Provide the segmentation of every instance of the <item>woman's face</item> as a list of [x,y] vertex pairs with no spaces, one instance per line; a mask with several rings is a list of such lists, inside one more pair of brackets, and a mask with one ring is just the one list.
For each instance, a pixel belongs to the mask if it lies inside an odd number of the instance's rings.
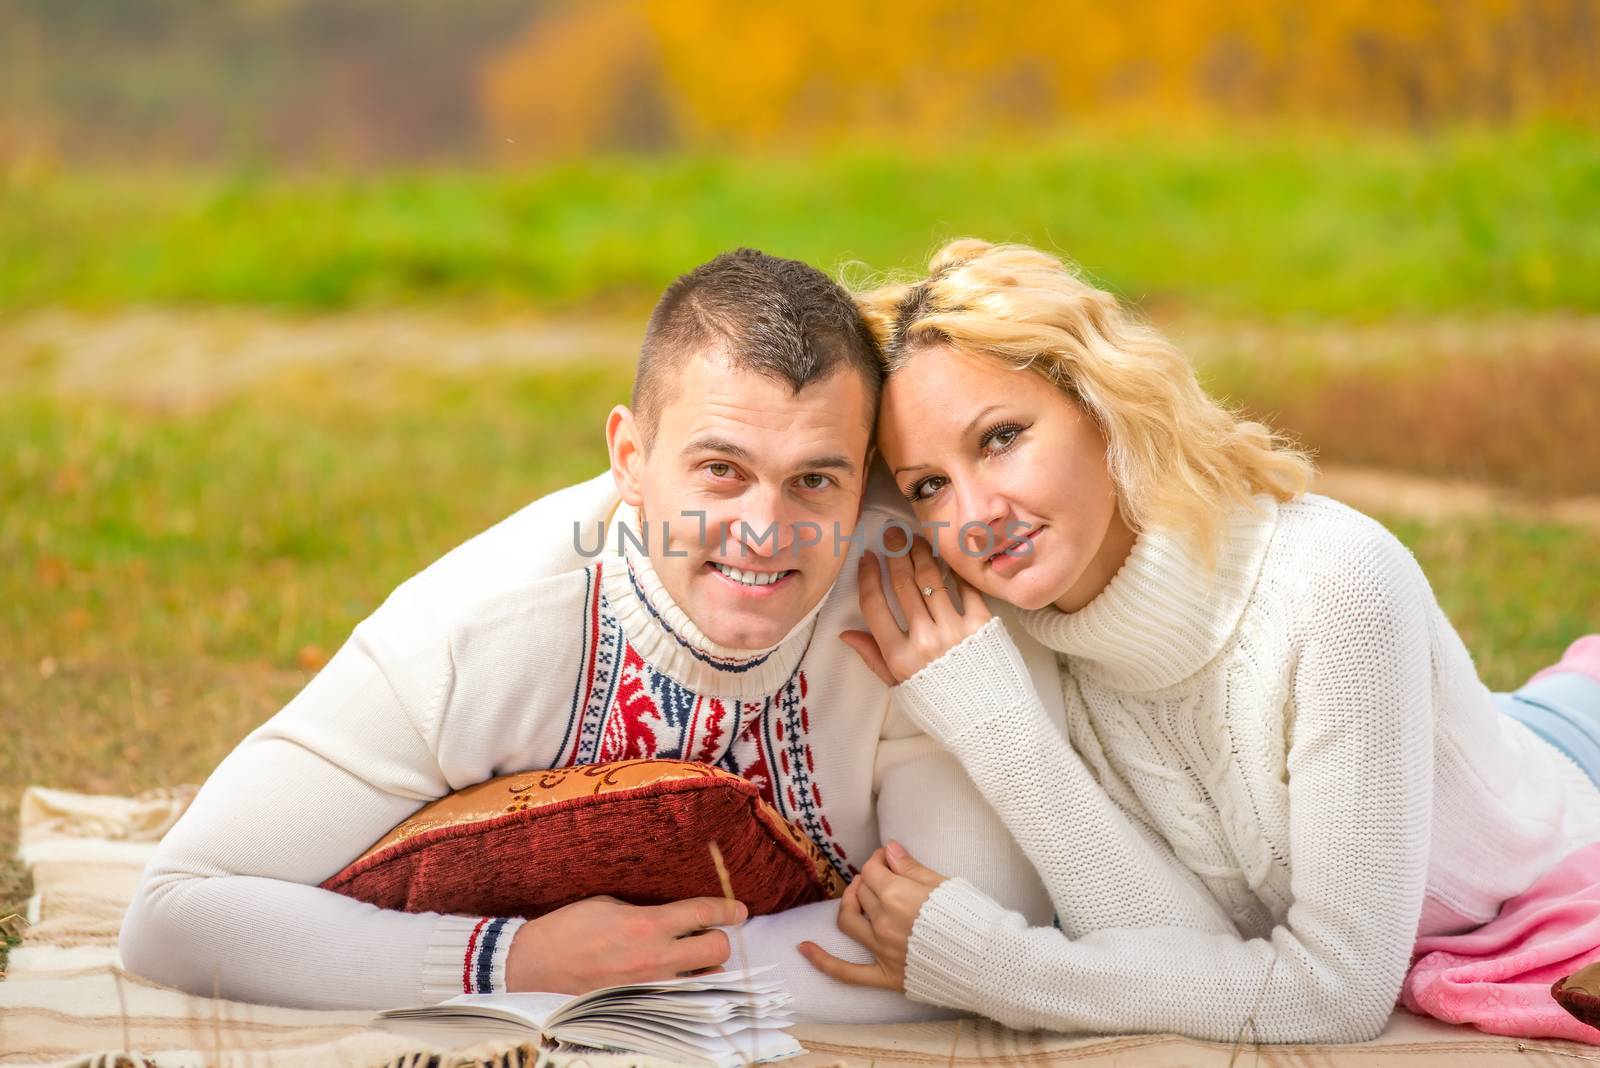
[[886,382],[880,406],[879,446],[901,492],[905,495],[938,553],[957,574],[984,593],[1030,610],[1052,604],[1074,612],[1101,591],[1125,558],[1133,539],[1119,516],[1114,488],[1105,461],[1105,441],[1096,423],[1071,398],[1031,370],[1015,370],[943,345],[920,350]]

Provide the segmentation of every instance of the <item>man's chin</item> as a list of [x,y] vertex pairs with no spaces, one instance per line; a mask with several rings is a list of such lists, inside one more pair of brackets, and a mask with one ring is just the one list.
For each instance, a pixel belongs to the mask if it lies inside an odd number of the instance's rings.
[[787,597],[773,601],[766,612],[761,605],[736,596],[732,599],[724,595],[701,598],[691,617],[705,636],[725,648],[748,650],[761,650],[770,648],[782,640],[805,615],[805,611],[797,608],[798,600]]

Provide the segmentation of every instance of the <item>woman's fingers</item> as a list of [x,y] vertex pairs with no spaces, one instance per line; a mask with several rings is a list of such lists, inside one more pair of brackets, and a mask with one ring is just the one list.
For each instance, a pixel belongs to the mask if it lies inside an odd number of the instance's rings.
[[880,896],[896,876],[889,866],[885,847],[879,847],[868,858],[855,882],[857,886],[869,886]]
[[879,945],[877,937],[868,919],[859,907],[847,908],[842,905],[837,915],[836,924],[839,930],[857,942],[877,956]]
[[882,915],[882,906],[878,895],[864,880],[858,884],[857,891],[862,911],[869,923],[875,925],[875,920]]
[[888,975],[876,964],[861,964],[845,961],[829,953],[813,942],[801,942],[798,947],[801,953],[813,967],[832,978],[851,985],[894,989],[894,984]]
[[992,618],[992,613],[983,597],[982,593],[953,570],[948,575],[954,592],[959,592],[962,605],[962,616],[974,630]]
[[[910,561],[918,595],[922,598],[926,609],[935,623],[946,629],[959,626],[961,614],[951,597],[951,585],[944,577],[928,543],[919,536],[914,542],[910,554]],[[933,590],[930,595],[923,590]]]
[[920,625],[931,619],[925,598],[921,594],[914,571],[911,554],[915,547],[906,544],[904,540],[894,546],[888,545],[890,534],[899,534],[903,540],[906,532],[897,527],[891,527],[884,537],[891,587],[907,622],[907,631],[912,634],[918,633]]
[[898,683],[882,654],[877,642],[870,633],[856,630],[842,631],[839,636],[842,641],[855,651],[880,680],[891,687]]
[[859,880],[853,880],[847,886],[841,897],[841,912],[849,911],[859,914],[860,906],[856,893]]
[[863,553],[858,566],[858,599],[862,613],[880,648],[886,651],[895,640],[903,640],[905,633],[895,620],[889,607],[876,557],[870,551]]
[[885,860],[890,870],[900,877],[911,879],[926,886],[939,886],[946,877],[920,863],[902,846],[896,841],[891,840],[884,849]]

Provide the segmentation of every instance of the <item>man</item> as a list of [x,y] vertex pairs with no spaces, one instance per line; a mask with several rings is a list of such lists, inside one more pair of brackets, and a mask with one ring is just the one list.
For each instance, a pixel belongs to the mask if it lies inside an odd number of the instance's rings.
[[[879,376],[872,343],[847,294],[807,265],[740,249],[679,278],[656,306],[641,349],[632,406],[614,408],[606,424],[611,471],[533,503],[402,584],[299,696],[225,758],[149,864],[123,927],[121,949],[128,968],[179,987],[246,1000],[318,1007],[377,1007],[442,999],[469,990],[579,991],[721,965],[731,958],[725,926],[743,921],[742,907],[711,898],[640,908],[606,898],[584,900],[535,920],[388,912],[319,889],[319,885],[423,804],[492,776],[533,768],[655,757],[703,760],[744,776],[810,836],[846,879],[891,834],[940,870],[961,872],[1038,921],[1049,914],[1039,884],[1005,832],[952,760],[890,713],[886,688],[837,635],[861,627],[853,566],[863,547],[903,512],[890,489],[864,500]],[[815,972],[794,949],[804,939],[859,960],[862,954],[835,929],[836,903],[824,902],[743,924],[744,962],[778,964],[806,1019],[887,1020],[926,1014],[897,994],[852,990]]]

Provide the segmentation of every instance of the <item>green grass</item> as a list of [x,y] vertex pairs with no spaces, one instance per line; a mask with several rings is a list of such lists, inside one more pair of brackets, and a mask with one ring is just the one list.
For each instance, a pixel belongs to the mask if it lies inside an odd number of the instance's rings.
[[1509,132],[1455,131],[1420,140],[1301,132],[1163,137],[1088,134],[1039,146],[993,144],[929,155],[854,150],[800,158],[687,157],[602,159],[519,172],[394,174],[385,176],[12,174],[0,188],[0,312],[48,305],[116,306],[129,302],[233,302],[313,310],[431,300],[537,307],[646,304],[674,275],[728,247],[747,243],[833,269],[852,259],[882,269],[918,269],[939,240],[964,234],[1036,243],[1066,253],[1117,293],[1152,305],[1171,300],[1225,313],[1373,317],[1400,312],[1513,309],[1600,309],[1600,229],[1592,221],[1600,190],[1600,136],[1584,129],[1532,128]]

